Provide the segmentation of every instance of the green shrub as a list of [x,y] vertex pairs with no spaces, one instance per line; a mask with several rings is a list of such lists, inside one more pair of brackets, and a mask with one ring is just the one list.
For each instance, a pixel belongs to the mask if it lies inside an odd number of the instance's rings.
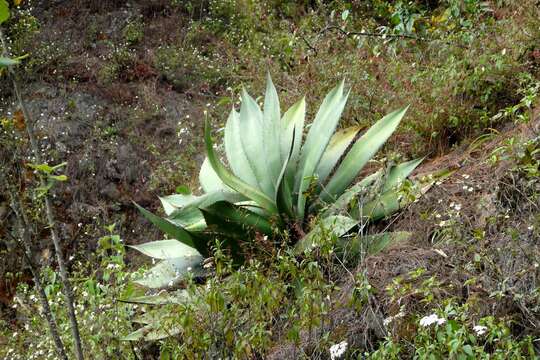
[[158,47],[155,54],[154,65],[159,72],[178,92],[184,92],[196,86],[213,91],[226,85],[228,77],[228,69],[220,69],[218,59],[201,53],[198,49],[188,46],[184,47],[168,46]]
[[123,28],[122,33],[123,37],[127,44],[131,45],[135,45],[141,41],[144,36],[144,24],[141,19],[137,18],[137,19],[131,21]]
[[509,322],[502,320],[498,320],[491,316],[485,317],[475,320],[466,304],[461,306],[450,300],[445,303],[440,309],[431,314],[417,320],[417,328],[411,340],[398,341],[391,339],[386,340],[376,351],[370,354],[366,354],[368,359],[396,359],[412,357],[416,359],[504,359],[530,359],[537,358],[531,337],[526,337],[521,340],[513,338],[510,334]]
[[[129,343],[120,341],[120,334],[131,331],[130,318],[137,307],[131,304],[122,303],[117,300],[133,295],[135,290],[127,281],[131,275],[127,270],[124,261],[125,250],[120,237],[114,233],[114,226],[108,226],[108,234],[98,240],[97,255],[84,262],[70,258],[73,262],[72,281],[75,300],[75,309],[86,354],[91,354],[92,359],[109,359],[113,358],[138,359]],[[8,324],[0,324],[0,337],[8,341],[0,346],[0,358],[16,360],[39,359],[57,359],[53,339],[46,332],[46,325],[36,290],[26,284],[20,284],[13,304],[25,325],[13,331]],[[58,273],[51,268],[45,268],[42,273],[42,280],[52,312],[58,324],[59,333],[65,344],[71,344],[71,334],[66,304],[61,292],[61,284]]]

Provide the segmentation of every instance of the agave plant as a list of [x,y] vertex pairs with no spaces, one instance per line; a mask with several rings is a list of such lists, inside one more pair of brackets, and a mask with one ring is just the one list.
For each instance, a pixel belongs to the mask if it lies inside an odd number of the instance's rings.
[[[224,149],[227,165],[222,162],[216,151],[208,119],[205,124],[205,140],[207,156],[200,169],[199,179],[203,192],[199,196],[176,194],[160,198],[166,215],[164,219],[137,205],[142,214],[167,235],[169,239],[132,246],[144,254],[163,260],[136,282],[151,288],[165,287],[181,280],[187,271],[198,272],[202,270],[200,261],[211,255],[211,247],[218,237],[230,250],[236,261],[242,262],[240,243],[254,237],[249,233],[259,233],[270,237],[280,231],[289,231],[299,250],[313,246],[315,228],[310,230],[308,218],[318,217],[338,236],[345,234],[361,221],[379,219],[399,209],[402,202],[399,195],[398,186],[422,160],[409,161],[372,174],[350,187],[360,172],[395,130],[406,112],[406,108],[395,111],[382,118],[359,137],[360,127],[351,127],[335,132],[350,91],[344,91],[344,81],[330,91],[323,101],[303,141],[306,106],[304,97],[282,114],[276,89],[268,76],[263,110],[246,91],[242,90],[240,111],[232,108],[224,129]],[[368,190],[377,193],[368,201],[358,201],[358,196]]]

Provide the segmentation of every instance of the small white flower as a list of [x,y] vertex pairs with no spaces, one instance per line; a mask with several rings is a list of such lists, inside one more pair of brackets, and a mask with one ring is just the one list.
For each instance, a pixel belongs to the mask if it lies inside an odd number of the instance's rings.
[[346,341],[342,341],[341,343],[335,344],[330,347],[330,352],[331,360],[339,359],[346,352],[348,344]]
[[485,334],[487,330],[487,327],[479,325],[477,325],[473,327],[473,329],[476,333],[476,334],[480,336],[481,335]]
[[532,226],[528,226],[527,228],[530,232],[531,231],[534,229],[534,226],[530,225]]
[[434,324],[441,325],[445,323],[446,321],[447,320],[443,318],[439,318],[436,314],[431,314],[431,315],[423,317],[420,321],[420,325],[424,327],[430,326],[430,325]]

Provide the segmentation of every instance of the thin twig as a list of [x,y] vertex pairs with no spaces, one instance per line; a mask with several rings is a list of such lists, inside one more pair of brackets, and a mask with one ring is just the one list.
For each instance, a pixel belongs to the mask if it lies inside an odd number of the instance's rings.
[[[18,223],[18,233],[21,241],[14,239],[17,244],[22,244],[24,256],[29,266],[34,279],[35,287],[37,290],[45,318],[46,318],[51,336],[55,345],[58,357],[63,360],[68,360],[64,345],[59,335],[57,324],[52,313],[43,285],[40,278],[40,272],[37,265],[33,261],[32,257],[30,228],[24,208],[17,192],[9,183],[3,171],[1,179],[7,189],[11,199],[11,208],[12,208]],[[6,233],[12,237],[8,230]]]
[[317,49],[304,37],[306,36],[300,35],[300,37],[305,43],[308,47],[309,49],[313,51],[315,56],[319,55]]
[[[76,356],[78,360],[84,359],[78,324],[75,313],[72,289],[70,283],[64,261],[61,244],[55,228],[55,219],[51,202],[47,193],[44,198],[47,220],[54,246],[64,293],[68,309],[68,313],[71,324],[71,330],[73,338]],[[9,73],[11,77],[15,94],[24,117],[26,126],[25,126],[28,137],[30,141],[31,149],[38,163],[42,163],[39,147],[35,135],[33,125],[33,120],[30,115],[22,98],[22,95],[17,80],[16,74],[12,68],[8,67]],[[8,50],[1,27],[0,29],[0,40],[2,47],[3,56],[8,56]],[[46,186],[44,179],[41,179],[42,187]]]
[[432,39],[406,34],[388,34],[362,31],[358,32],[352,31],[347,31],[337,26],[333,25],[329,25],[324,28],[320,31],[319,30],[318,36],[319,36],[330,30],[336,30],[344,35],[348,37],[351,36],[363,36],[370,37],[391,38],[400,38],[404,39],[415,40],[425,42],[431,41]]
[[[462,48],[466,48],[468,47],[461,44],[453,43],[445,40],[429,38],[407,34],[388,34],[375,32],[363,31],[347,31],[340,27],[335,25],[328,25],[320,30],[315,37],[317,39],[327,32],[335,30],[347,37],[353,36],[376,37],[384,39],[387,38],[394,38],[419,41],[424,42],[440,41],[444,43],[456,46]],[[300,36],[303,41],[305,42],[309,49],[315,53],[315,57],[318,53],[317,48],[303,36]]]

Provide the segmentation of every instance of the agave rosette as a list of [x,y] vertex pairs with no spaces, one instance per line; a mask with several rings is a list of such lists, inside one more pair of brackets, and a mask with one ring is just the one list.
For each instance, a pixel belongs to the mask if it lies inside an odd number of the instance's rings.
[[[300,228],[306,228],[308,215],[318,215],[338,237],[345,234],[363,220],[377,220],[398,210],[403,202],[399,195],[399,185],[420,164],[421,159],[402,163],[371,175],[350,187],[360,172],[396,129],[407,109],[403,108],[386,115],[359,137],[359,126],[336,131],[350,91],[345,91],[343,81],[328,93],[321,105],[303,141],[306,108],[305,99],[300,99],[282,115],[276,90],[269,76],[262,110],[257,103],[246,91],[242,90],[240,110],[232,109],[227,120],[224,132],[224,147],[227,165],[223,164],[216,153],[208,119],[205,124],[205,140],[207,156],[200,169],[199,181],[204,194],[197,195],[176,194],[160,198],[166,217],[162,218],[137,205],[143,215],[167,235],[169,239],[132,246],[147,255],[161,261],[136,282],[151,288],[165,287],[181,280],[188,271],[200,272],[203,258],[210,256],[210,249],[216,237],[220,238],[238,261],[242,260],[239,248],[240,241],[250,241],[250,231],[270,235],[293,224]],[[376,183],[380,192],[374,198],[361,204],[351,211],[350,203]],[[301,250],[314,246],[316,229],[303,229],[309,234],[295,244]]]

